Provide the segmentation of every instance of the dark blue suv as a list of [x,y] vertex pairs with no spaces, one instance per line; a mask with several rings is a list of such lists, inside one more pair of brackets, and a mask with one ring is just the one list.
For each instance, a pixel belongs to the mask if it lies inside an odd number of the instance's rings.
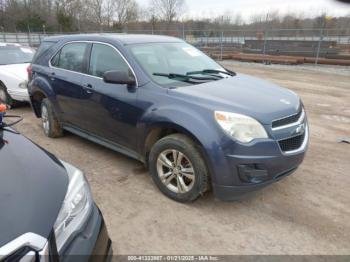
[[165,195],[177,201],[184,202],[192,201],[212,188],[216,196],[221,199],[234,199],[243,194],[263,187],[292,173],[302,162],[308,143],[308,127],[306,115],[301,100],[295,93],[265,81],[227,70],[200,51],[181,40],[166,36],[98,34],[62,36],[47,38],[40,47],[29,70],[30,83],[28,87],[32,106],[37,117],[41,117],[45,134],[50,137],[59,137],[66,130],[139,160],[148,165],[154,182]]

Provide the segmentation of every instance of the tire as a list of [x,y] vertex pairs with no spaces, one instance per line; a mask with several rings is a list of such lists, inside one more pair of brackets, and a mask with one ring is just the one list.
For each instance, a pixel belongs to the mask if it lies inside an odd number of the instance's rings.
[[14,104],[12,99],[8,93],[6,87],[4,85],[0,83],[0,103],[2,103],[6,104],[10,106],[14,106],[12,105]]
[[45,135],[51,138],[63,137],[63,130],[56,116],[51,103],[47,98],[46,98],[42,100],[41,107],[41,114],[42,124]]
[[186,136],[181,134],[173,134],[159,140],[152,148],[149,157],[149,163],[150,173],[154,182],[163,194],[172,199],[178,202],[184,203],[191,202],[195,200],[209,190],[209,176],[207,168],[198,146],[192,140]]

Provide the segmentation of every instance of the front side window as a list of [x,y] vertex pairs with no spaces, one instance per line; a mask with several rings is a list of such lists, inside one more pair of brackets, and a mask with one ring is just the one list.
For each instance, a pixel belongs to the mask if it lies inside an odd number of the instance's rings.
[[66,45],[65,45],[57,55],[52,59],[51,64],[56,67],[72,71],[79,72],[84,72],[84,59],[88,45],[89,44],[83,43],[71,43]]
[[102,44],[93,44],[91,54],[89,70],[89,74],[98,77],[102,77],[105,72],[114,70],[118,71],[122,71],[126,72],[130,74],[129,66],[122,57],[115,49],[110,46]]

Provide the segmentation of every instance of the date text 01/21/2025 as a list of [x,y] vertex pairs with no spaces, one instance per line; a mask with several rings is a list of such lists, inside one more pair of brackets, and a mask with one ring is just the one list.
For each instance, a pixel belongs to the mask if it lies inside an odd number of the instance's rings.
[[219,261],[219,258],[215,256],[209,256],[205,255],[199,256],[180,256],[172,255],[170,256],[128,256],[127,259],[129,261]]

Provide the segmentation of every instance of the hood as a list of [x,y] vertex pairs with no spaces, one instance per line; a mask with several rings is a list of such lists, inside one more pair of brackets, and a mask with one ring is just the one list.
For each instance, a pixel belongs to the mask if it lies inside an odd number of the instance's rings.
[[60,162],[53,156],[43,150],[21,135],[13,133],[9,131],[0,129],[0,233],[0,247],[25,233],[32,232],[47,238],[51,232],[63,202],[68,186],[68,176],[66,171]]
[[30,64],[28,63],[24,63],[26,64],[16,64],[4,65],[0,65],[0,71],[3,71],[20,79],[21,80],[27,80],[28,76],[27,69]]
[[271,124],[272,121],[289,115],[295,114],[298,110],[300,106],[300,98],[293,92],[269,82],[243,74],[237,74],[236,76],[220,80],[198,85],[187,86],[169,90],[169,93],[184,98],[189,98],[192,102],[196,101],[213,110],[233,112],[247,115],[253,117],[264,124]]

